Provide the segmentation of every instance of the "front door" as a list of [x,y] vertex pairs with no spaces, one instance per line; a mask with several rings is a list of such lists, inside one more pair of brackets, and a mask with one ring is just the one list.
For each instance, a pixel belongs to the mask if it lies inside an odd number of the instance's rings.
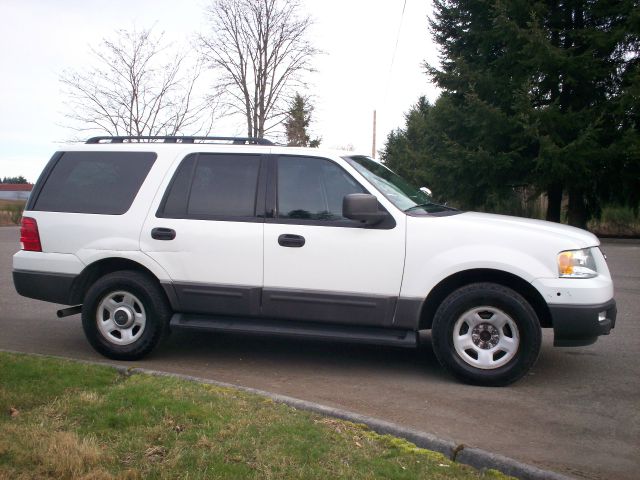
[[359,222],[342,217],[342,201],[346,194],[368,192],[349,172],[336,163],[326,158],[289,155],[275,157],[269,188],[274,192],[267,196],[267,203],[273,202],[273,212],[264,224],[264,288],[262,300],[262,315],[289,319],[377,326],[391,325],[396,302],[400,291],[405,251],[405,220],[403,215],[377,226],[367,227]]

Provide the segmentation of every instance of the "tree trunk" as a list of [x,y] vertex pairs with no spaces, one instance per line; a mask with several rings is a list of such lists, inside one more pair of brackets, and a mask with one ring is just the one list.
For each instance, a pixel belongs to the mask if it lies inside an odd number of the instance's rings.
[[588,214],[584,198],[584,193],[580,190],[577,189],[569,191],[568,216],[568,224],[581,228],[586,228],[588,218]]
[[555,184],[548,187],[547,194],[548,202],[546,216],[546,220],[559,223],[561,220],[561,209],[563,189],[561,184]]

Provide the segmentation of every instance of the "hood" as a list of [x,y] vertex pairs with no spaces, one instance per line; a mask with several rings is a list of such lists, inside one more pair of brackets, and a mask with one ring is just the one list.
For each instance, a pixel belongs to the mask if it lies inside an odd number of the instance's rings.
[[453,217],[470,224],[474,224],[483,229],[493,227],[497,230],[509,230],[516,231],[521,234],[536,236],[543,235],[543,236],[554,237],[559,241],[572,241],[578,249],[588,247],[597,246],[601,243],[596,236],[589,232],[575,227],[565,225],[547,221],[502,215],[474,212],[465,212]]

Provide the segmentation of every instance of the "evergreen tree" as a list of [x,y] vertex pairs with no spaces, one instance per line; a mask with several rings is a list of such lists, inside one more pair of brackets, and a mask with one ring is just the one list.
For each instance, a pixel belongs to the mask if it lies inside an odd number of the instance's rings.
[[519,33],[518,27],[525,27],[529,19],[526,0],[503,2],[475,0],[465,1],[448,1],[436,0],[434,16],[430,23],[434,38],[441,48],[441,68],[427,66],[429,73],[444,92],[434,105],[432,132],[428,135],[433,137],[432,147],[437,185],[435,189],[446,188],[448,196],[461,207],[490,210],[497,204],[512,196],[514,187],[527,183],[537,152],[536,134],[527,121],[528,105],[527,96],[531,78],[524,65],[524,40]]
[[433,177],[429,167],[433,161],[431,152],[427,145],[428,141],[427,137],[430,130],[429,121],[429,115],[434,107],[422,96],[405,116],[405,127],[396,129],[388,134],[384,150],[381,153],[381,161],[394,171],[408,180],[416,186],[429,186]]
[[611,196],[607,183],[624,174],[618,167],[628,163],[629,145],[620,142],[627,136],[629,128],[627,114],[621,106],[625,96],[627,78],[637,68],[638,46],[638,1],[629,1],[547,0],[533,3],[536,13],[526,28],[518,27],[518,33],[525,41],[525,65],[531,76],[530,104],[531,108],[529,120],[535,127],[539,145],[534,181],[548,192],[549,206],[548,218],[559,221],[562,192],[568,193],[568,222],[584,228],[588,219],[599,211],[601,201]]
[[288,146],[311,147],[315,148],[319,147],[321,140],[320,138],[311,139],[308,130],[311,120],[311,115],[313,111],[313,107],[309,102],[308,98],[303,97],[297,92],[290,104],[286,114],[286,118],[284,122]]
[[385,160],[392,165],[401,151],[421,151],[416,170],[461,207],[490,209],[493,203],[509,196],[514,186],[530,183],[549,196],[548,219],[559,221],[563,193],[569,195],[568,219],[571,224],[584,226],[589,217],[597,213],[602,200],[631,203],[637,208],[640,199],[639,108],[638,54],[640,15],[637,0],[612,2],[592,0],[435,0],[431,29],[441,51],[441,67],[427,66],[429,73],[443,92],[425,117],[422,135],[408,135],[411,128],[418,128],[418,123],[410,117],[421,108],[415,107],[407,118],[406,129],[394,132],[388,138]]
[[0,178],[0,183],[9,184],[24,184],[28,183],[25,177],[21,176],[16,176],[18,177],[5,177],[1,179]]

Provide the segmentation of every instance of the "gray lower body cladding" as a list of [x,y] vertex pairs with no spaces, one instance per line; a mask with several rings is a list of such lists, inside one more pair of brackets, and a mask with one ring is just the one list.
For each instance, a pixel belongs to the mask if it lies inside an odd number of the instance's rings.
[[592,345],[600,335],[608,335],[615,326],[617,311],[616,303],[613,299],[603,304],[587,305],[549,305],[554,331],[554,345],[566,347]]
[[[161,283],[174,311],[191,315],[198,315],[201,322],[204,316],[219,316],[268,320],[279,319],[303,324],[309,322],[318,325],[322,324],[410,331],[418,331],[423,303],[421,299],[408,299],[389,296],[376,296],[332,293],[301,290],[270,289],[261,287],[178,283]],[[614,299],[606,303],[594,305],[549,305],[554,331],[554,346],[582,346],[594,343],[600,335],[607,335],[615,325],[617,311]],[[64,305],[75,304],[72,293],[76,275],[34,271],[13,270],[13,279],[16,290],[22,296]],[[222,329],[218,323],[216,329]]]
[[13,270],[13,281],[17,292],[22,296],[26,297],[58,304],[68,305],[72,305],[71,296],[72,288],[77,275],[33,271]]
[[[173,309],[178,312],[193,314],[227,315],[245,317],[275,318],[365,326],[386,327],[393,327],[398,298],[390,296],[376,296],[297,290],[236,286],[177,283],[162,283],[164,288],[172,302]],[[404,320],[403,328],[417,330],[419,315],[412,322]],[[405,327],[406,323],[411,323],[411,327]]]

